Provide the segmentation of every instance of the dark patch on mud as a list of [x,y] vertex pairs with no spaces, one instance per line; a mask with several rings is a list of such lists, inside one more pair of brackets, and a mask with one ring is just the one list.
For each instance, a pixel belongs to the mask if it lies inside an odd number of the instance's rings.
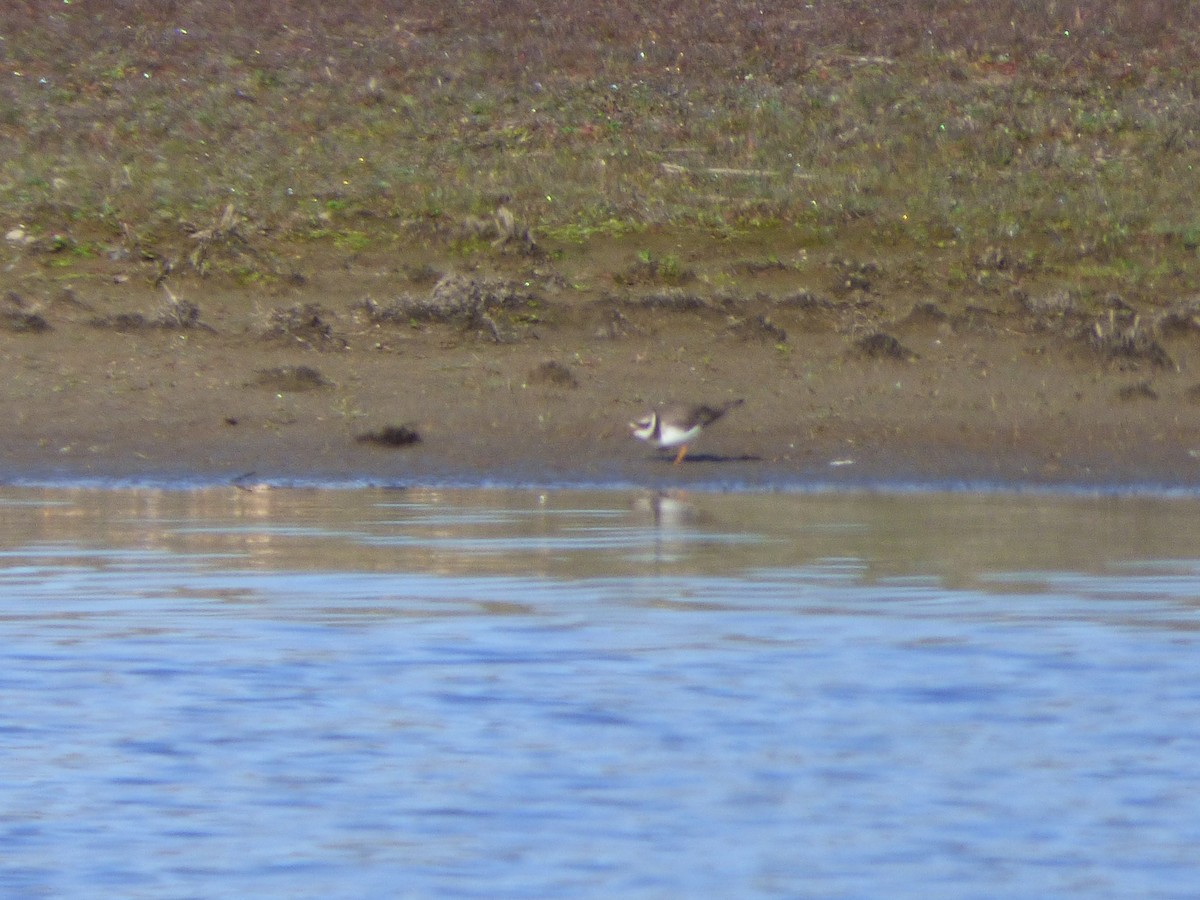
[[529,372],[526,379],[529,384],[571,389],[576,389],[579,385],[578,379],[574,373],[568,366],[556,361],[546,361],[537,366]]
[[786,330],[774,323],[770,317],[764,314],[757,314],[742,318],[732,318],[729,329],[732,335],[742,341],[778,344],[785,344],[787,340],[787,334]]
[[357,443],[368,444],[389,448],[402,448],[420,443],[422,438],[415,428],[409,425],[400,425],[398,426],[387,426],[378,430],[357,435],[355,439]]
[[1173,370],[1178,367],[1157,337],[1159,330],[1154,322],[1148,322],[1132,309],[1113,310],[1093,320],[1086,336],[1090,345],[1108,359],[1148,361],[1153,367]]
[[875,261],[860,261],[849,259],[832,259],[829,264],[832,269],[839,274],[840,281],[837,286],[840,292],[867,292],[871,290],[882,271],[881,266]]
[[1143,381],[1135,384],[1123,386],[1117,390],[1117,395],[1120,400],[1127,402],[1138,400],[1158,400],[1159,396],[1149,382]]
[[6,292],[3,306],[0,310],[0,328],[15,333],[40,333],[50,331],[51,326],[47,319],[39,313],[27,307],[20,295],[13,291]]
[[1161,312],[1156,321],[1156,325],[1160,333],[1164,335],[1183,335],[1200,331],[1200,298],[1190,298],[1179,301]]
[[874,332],[855,341],[853,347],[853,352],[865,357],[879,359],[885,359],[908,362],[917,359],[917,354],[905,346],[895,337],[884,332]]

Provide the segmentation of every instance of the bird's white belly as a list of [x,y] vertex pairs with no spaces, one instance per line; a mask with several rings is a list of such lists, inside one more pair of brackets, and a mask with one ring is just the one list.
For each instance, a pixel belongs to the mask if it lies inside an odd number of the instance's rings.
[[689,429],[683,429],[663,424],[660,428],[660,433],[656,443],[661,448],[676,446],[689,442],[701,432],[701,426],[695,426]]

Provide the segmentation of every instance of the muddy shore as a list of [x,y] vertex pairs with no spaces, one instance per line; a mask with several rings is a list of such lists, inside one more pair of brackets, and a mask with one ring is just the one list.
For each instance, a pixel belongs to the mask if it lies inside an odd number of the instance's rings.
[[[1070,295],[999,272],[985,302],[915,282],[898,260],[871,264],[745,247],[699,234],[497,252],[484,262],[447,258],[435,242],[415,243],[403,257],[294,254],[286,261],[294,276],[261,290],[197,276],[160,282],[134,264],[100,260],[71,282],[56,279],[37,249],[8,247],[7,292],[0,301],[1,455],[4,481],[48,479],[509,483],[616,483],[773,487],[879,483],[1200,486],[1200,317],[1191,305],[1147,314],[1116,298],[1100,313],[1076,310]],[[672,401],[720,401],[740,397],[746,402],[703,435],[681,466],[629,436],[626,423],[648,408]],[[669,273],[653,261],[672,259]]]
[[[1200,164],[1197,13],[1184,3],[956,4],[938,2],[766,4],[456,4],[158,4],[137,0],[119,5],[16,3],[0,12],[0,134],[6,146],[0,177],[0,482],[44,479],[689,485],[771,487],[815,485],[1200,486]],[[629,437],[627,422],[660,403],[746,401],[697,440],[682,465]]]

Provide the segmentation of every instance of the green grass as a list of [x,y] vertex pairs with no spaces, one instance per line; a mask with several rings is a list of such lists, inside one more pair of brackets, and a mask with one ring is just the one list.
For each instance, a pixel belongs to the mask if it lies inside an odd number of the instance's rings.
[[84,4],[0,12],[0,35],[9,54],[0,84],[0,211],[34,231],[118,238],[128,225],[154,245],[186,244],[185,228],[210,221],[229,203],[272,240],[325,236],[350,253],[393,238],[396,231],[486,213],[500,197],[542,237],[574,243],[656,229],[789,233],[801,247],[867,243],[884,253],[958,253],[961,267],[991,246],[1059,272],[1143,289],[1196,271],[1197,227],[1192,198],[1199,192],[1195,14],[1188,3],[1077,2],[1058,15],[1042,4],[903,0],[877,15],[874,5],[827,1],[766,11],[745,2],[683,3],[673,13],[625,1],[585,10],[571,4],[464,4],[451,15],[429,1],[389,14],[362,0],[322,11],[295,0],[253,10],[200,2],[183,11],[135,0],[123,14]]

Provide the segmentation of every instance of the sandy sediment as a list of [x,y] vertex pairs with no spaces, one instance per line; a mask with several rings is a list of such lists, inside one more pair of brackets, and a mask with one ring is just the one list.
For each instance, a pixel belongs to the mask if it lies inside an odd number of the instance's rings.
[[[987,309],[944,292],[898,288],[888,281],[886,264],[864,267],[849,284],[842,263],[804,261],[756,270],[744,264],[746,250],[691,236],[660,236],[693,273],[682,284],[639,269],[633,245],[496,255],[486,266],[446,258],[431,244],[409,259],[304,259],[296,279],[261,290],[196,277],[159,284],[102,270],[67,286],[39,276],[36,256],[3,302],[0,347],[3,478],[262,479],[332,481],[700,484],[763,487],[882,482],[1196,486],[1200,475],[1200,316],[1189,306],[1144,312],[1114,299],[1105,309],[1076,310],[1068,297],[1013,283]],[[672,402],[718,402],[736,398],[746,402],[701,436],[682,465],[629,437],[627,423],[649,407]]]

